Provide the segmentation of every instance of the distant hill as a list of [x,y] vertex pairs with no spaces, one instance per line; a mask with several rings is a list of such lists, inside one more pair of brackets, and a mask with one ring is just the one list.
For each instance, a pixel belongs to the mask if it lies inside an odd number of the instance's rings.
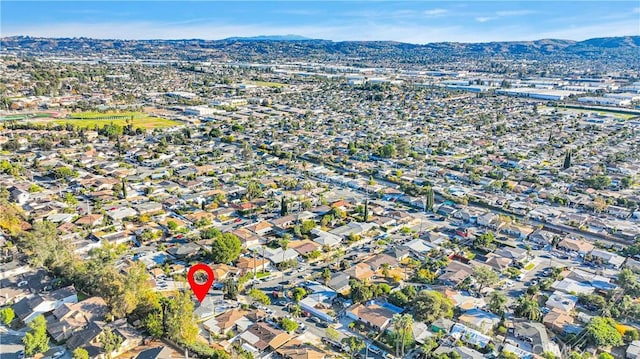
[[206,60],[217,59],[227,61],[270,61],[307,60],[340,62],[361,66],[398,64],[436,64],[445,61],[462,61],[492,58],[533,60],[554,63],[560,61],[599,61],[605,65],[620,64],[629,69],[640,69],[640,36],[597,38],[580,41],[553,39],[526,41],[472,43],[442,42],[438,43],[414,44],[386,41],[348,41],[336,42],[328,40],[312,39],[296,35],[270,35],[253,37],[235,37],[219,40],[186,39],[182,40],[104,40],[84,38],[37,38],[21,36],[0,38],[0,49],[4,52],[32,55],[79,56],[100,57],[125,54],[141,58],[149,57],[182,60]]
[[287,34],[289,35],[263,35],[251,37],[231,37],[223,39],[222,41],[304,41],[315,40],[310,38],[298,35]]

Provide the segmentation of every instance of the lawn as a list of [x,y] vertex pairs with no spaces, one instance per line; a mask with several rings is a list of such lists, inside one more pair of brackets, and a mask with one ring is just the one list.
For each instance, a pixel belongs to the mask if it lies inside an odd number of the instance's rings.
[[276,88],[281,88],[286,86],[286,84],[273,82],[261,81],[251,81],[250,83],[255,85],[258,86]]
[[524,267],[525,270],[529,271],[535,268],[535,263],[532,262],[528,264]]
[[258,272],[256,275],[257,279],[261,279],[266,277],[272,274],[269,272]]
[[146,129],[161,128],[166,128],[181,125],[178,121],[155,117],[151,117],[141,113],[116,113],[112,114],[94,113],[83,113],[71,115],[76,118],[62,119],[41,119],[32,121],[38,123],[52,123],[62,125],[71,124],[78,127],[88,128],[101,127],[108,124],[113,124],[121,126],[126,126],[128,121],[133,115],[133,127]]

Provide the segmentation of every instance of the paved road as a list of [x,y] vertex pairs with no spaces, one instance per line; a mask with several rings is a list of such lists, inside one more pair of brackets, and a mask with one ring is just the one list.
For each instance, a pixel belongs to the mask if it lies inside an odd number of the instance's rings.
[[0,328],[0,359],[18,359],[18,353],[24,350],[24,346],[22,342],[22,338],[24,337],[24,331],[17,331],[9,329],[2,325]]

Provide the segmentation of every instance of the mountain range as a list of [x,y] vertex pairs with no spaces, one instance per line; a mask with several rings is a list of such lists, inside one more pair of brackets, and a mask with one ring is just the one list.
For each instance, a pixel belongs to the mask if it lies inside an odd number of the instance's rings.
[[640,36],[608,37],[579,41],[555,39],[544,39],[532,41],[469,43],[446,42],[422,44],[414,44],[386,41],[350,41],[336,42],[328,40],[310,39],[296,35],[270,35],[245,38],[238,37],[219,40],[186,39],[182,40],[111,40],[80,38],[38,38],[22,36],[0,38],[0,49],[4,52],[11,52],[20,54],[70,56],[132,55],[138,58],[159,58],[189,60],[209,60],[213,58],[237,61],[277,61],[295,59],[341,61],[347,60],[364,65],[382,63],[392,61],[409,64],[429,64],[446,60],[470,60],[492,57],[512,59],[526,59],[553,62],[561,60],[579,60],[600,61],[609,64],[621,61],[628,68],[640,68]]

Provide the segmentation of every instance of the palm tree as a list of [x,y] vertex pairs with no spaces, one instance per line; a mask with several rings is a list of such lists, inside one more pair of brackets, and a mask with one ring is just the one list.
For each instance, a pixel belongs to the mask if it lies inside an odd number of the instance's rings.
[[287,235],[280,240],[279,245],[283,252],[282,257],[282,262],[284,266],[285,257],[285,254],[288,247],[289,241],[289,240]]
[[289,308],[289,309],[291,316],[295,318],[300,317],[300,316],[302,312],[301,307],[298,305],[291,305]]
[[520,297],[518,300],[518,305],[515,310],[515,315],[526,318],[530,320],[539,321],[542,317],[542,313],[539,306],[537,301],[534,299],[528,299],[524,297]]
[[405,349],[406,339],[407,335],[412,335],[413,317],[409,314],[404,314],[401,318],[402,337],[401,340],[401,351],[402,357],[406,356],[405,355]]
[[388,278],[390,273],[390,265],[388,263],[384,263],[381,265],[382,271],[382,273],[385,278]]
[[323,279],[325,286],[329,286],[328,285],[331,279],[331,271],[327,268],[325,268],[322,274]]
[[395,314],[392,319],[391,325],[392,323],[393,333],[395,338],[394,342],[395,346],[395,356],[399,358],[399,348],[401,337],[401,333],[403,329],[403,316],[399,314]]

